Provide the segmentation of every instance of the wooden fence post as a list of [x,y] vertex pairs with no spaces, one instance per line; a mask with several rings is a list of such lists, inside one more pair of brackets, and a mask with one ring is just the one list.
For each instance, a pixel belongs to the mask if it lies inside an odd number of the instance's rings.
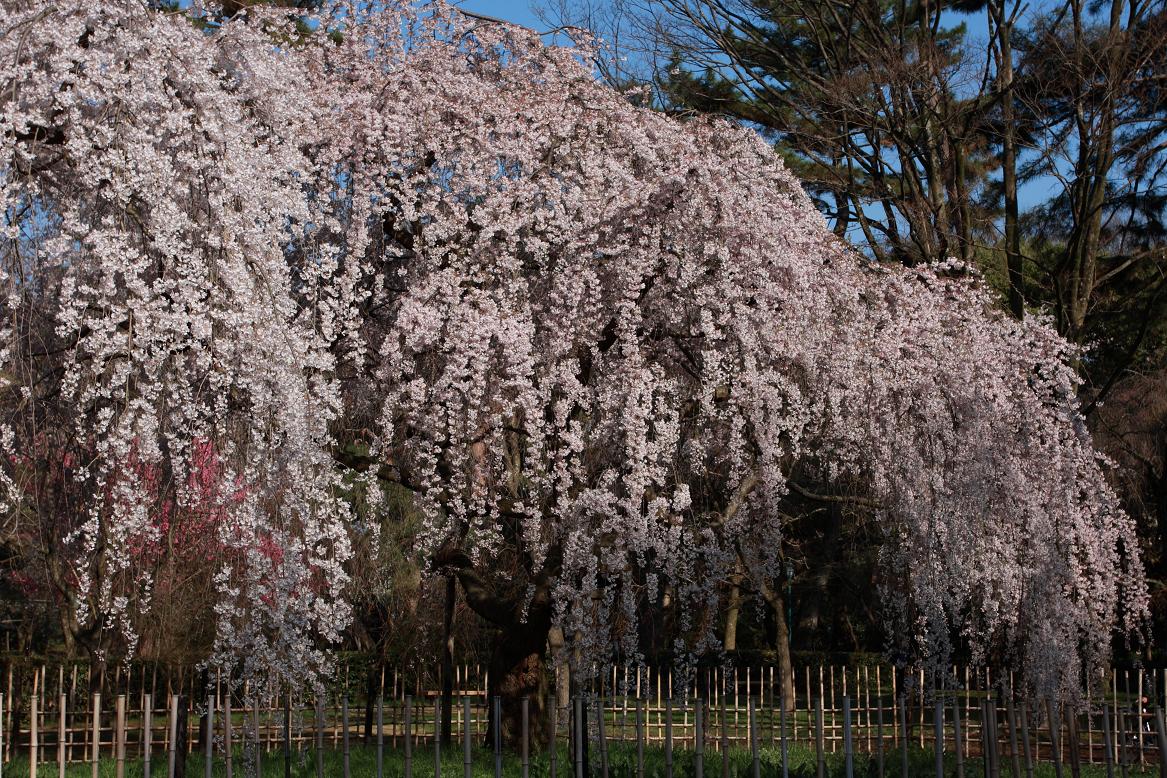
[[[885,741],[884,740],[884,729],[882,697],[881,690],[877,688],[876,714],[877,718],[877,778],[884,778],[885,771],[884,756]],[[879,683],[879,668],[877,665],[877,683]]]
[[960,709],[960,701],[958,696],[954,695],[952,707],[953,715],[954,747],[954,754],[956,766],[956,774],[957,778],[964,778],[964,751],[961,739],[962,735]]

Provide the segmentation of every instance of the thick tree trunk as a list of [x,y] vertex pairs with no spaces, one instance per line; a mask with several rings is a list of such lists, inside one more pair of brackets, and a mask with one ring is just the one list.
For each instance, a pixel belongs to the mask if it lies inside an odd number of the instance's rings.
[[[502,740],[512,747],[520,743],[522,698],[528,698],[530,742],[534,745],[545,743],[546,728],[544,724],[549,686],[546,665],[547,648],[552,616],[551,583],[562,562],[561,550],[553,546],[544,560],[542,569],[530,576],[534,590],[529,599],[514,594],[515,586],[496,587],[493,580],[476,571],[468,554],[455,547],[446,547],[435,556],[435,566],[451,571],[458,577],[466,602],[476,613],[495,625],[498,631],[491,658],[487,693],[490,716],[486,743],[492,743],[496,726],[500,726]],[[501,698],[502,714],[499,723],[494,720],[493,699],[496,695]]]
[[490,725],[488,729],[487,744],[493,741],[494,716],[493,699],[497,696],[501,698],[501,732],[503,742],[513,745],[520,744],[522,735],[521,707],[523,698],[528,698],[529,725],[528,730],[531,746],[544,744],[546,734],[545,715],[550,688],[546,658],[546,649],[550,625],[549,619],[541,618],[515,628],[500,631],[491,659],[488,687],[490,702]]

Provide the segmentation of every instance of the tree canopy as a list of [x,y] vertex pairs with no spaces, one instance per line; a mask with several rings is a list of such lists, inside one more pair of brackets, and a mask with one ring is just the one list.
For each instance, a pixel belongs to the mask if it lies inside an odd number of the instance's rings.
[[719,120],[680,121],[639,106],[594,78],[577,49],[547,47],[523,29],[474,22],[447,5],[321,8],[316,23],[338,35],[305,35],[279,12],[256,8],[210,32],[128,0],[57,5],[37,0],[0,13],[0,162],[5,228],[0,281],[4,537],[24,575],[61,602],[66,634],[97,656],[122,657],[154,639],[149,615],[169,598],[190,629],[209,630],[208,660],[264,680],[296,684],[319,677],[350,616],[352,541],[367,537],[386,481],[405,491],[422,520],[414,550],[429,572],[456,575],[472,608],[509,632],[491,680],[508,693],[532,688],[553,625],[568,641],[556,659],[579,667],[614,651],[635,660],[644,611],[668,602],[680,657],[712,648],[720,583],[740,561],[764,577],[781,569],[780,538],[806,504],[836,504],[865,517],[886,540],[880,565],[890,633],[911,656],[943,666],[958,640],[979,660],[1009,661],[1039,693],[1070,696],[1107,661],[1113,633],[1137,634],[1148,604],[1133,526],[1108,484],[1077,405],[1076,349],[1043,318],[1005,316],[969,267],[956,259],[912,268],[874,264],[837,240],[787,167],[755,133]]

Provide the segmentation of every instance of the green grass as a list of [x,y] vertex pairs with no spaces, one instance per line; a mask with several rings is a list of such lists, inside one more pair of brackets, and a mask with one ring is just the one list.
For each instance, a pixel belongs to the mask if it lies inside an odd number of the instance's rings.
[[[636,751],[633,743],[614,743],[610,745],[609,772],[610,778],[636,778]],[[789,749],[790,778],[816,778],[815,752],[800,744]],[[376,778],[375,749],[355,744],[349,757],[352,778]],[[908,778],[935,778],[934,752],[917,749],[910,750]],[[782,778],[780,748],[762,747],[759,756],[761,778]],[[463,777],[463,752],[460,744],[442,751],[442,778]],[[662,748],[645,748],[645,778],[666,778],[665,756]],[[315,754],[308,749],[292,754],[292,777],[315,778]],[[752,778],[750,752],[734,748],[730,751],[730,778]],[[677,749],[673,753],[674,778],[694,778],[694,752]],[[385,748],[383,768],[384,778],[401,778],[404,774],[404,752]],[[414,752],[413,777],[430,778],[434,773],[432,748],[426,747]],[[493,755],[487,751],[474,751],[472,774],[475,778],[493,778]],[[284,778],[283,753],[274,752],[263,755],[263,778]],[[854,771],[855,778],[875,778],[878,774],[875,756],[856,753]],[[330,778],[343,776],[342,754],[328,749],[323,755],[323,774]],[[836,753],[825,756],[827,778],[846,778],[844,754]],[[535,778],[550,776],[547,752],[531,757],[530,777]],[[705,777],[721,777],[722,756],[711,749],[705,756]],[[899,750],[885,753],[885,778],[901,778]],[[4,777],[21,778],[29,775],[27,760],[16,759],[4,765]],[[203,754],[190,754],[187,763],[187,778],[203,778],[205,765]],[[558,778],[573,778],[573,767],[566,749],[561,743],[558,753]],[[517,755],[505,754],[502,774],[507,778],[521,778],[521,767]],[[70,778],[89,778],[92,774],[91,764],[70,764],[64,774]],[[254,773],[248,761],[238,753],[234,760],[234,777],[247,778]],[[964,766],[965,778],[981,778],[984,774],[981,759],[967,759]],[[1082,765],[1081,778],[1105,778],[1106,772],[1103,765]],[[140,760],[129,760],[125,766],[125,778],[143,778],[143,766]],[[168,769],[164,753],[152,763],[152,778],[165,778]],[[116,764],[110,759],[99,763],[99,778],[116,778]],[[52,778],[59,774],[56,763],[41,763],[37,778]],[[1034,778],[1056,778],[1052,763],[1037,764]],[[953,754],[945,754],[946,778],[956,778],[956,766]],[[600,776],[599,752],[591,745],[592,778]],[[216,758],[212,774],[218,778],[227,775],[221,758]],[[1007,758],[1002,763],[1002,778],[1010,778],[1010,764]],[[1157,765],[1148,764],[1142,774],[1157,772]],[[1070,778],[1069,766],[1063,766],[1064,778]],[[1131,775],[1141,774],[1137,765],[1131,768]]]

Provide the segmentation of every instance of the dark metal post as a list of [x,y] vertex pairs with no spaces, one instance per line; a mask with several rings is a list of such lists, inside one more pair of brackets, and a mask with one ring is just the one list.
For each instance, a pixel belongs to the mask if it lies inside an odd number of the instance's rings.
[[522,778],[529,778],[529,701],[527,697],[521,699],[521,764]]
[[377,730],[376,735],[376,778],[383,778],[383,762],[384,742],[383,719],[383,696],[379,695],[376,704],[376,726]]
[[470,700],[468,696],[463,696],[463,724],[464,768],[463,770],[464,778],[472,778],[472,752],[470,720],[471,710]]
[[349,725],[349,700],[346,693],[342,699],[342,760],[343,778],[351,778],[350,748]]
[[501,778],[502,770],[501,710],[501,697],[496,695],[493,699],[493,706],[492,710],[493,714],[492,738],[494,762],[494,772],[495,778]]
[[698,697],[695,701],[695,757],[694,761],[695,773],[696,778],[704,778],[704,754],[705,740],[703,723],[704,705],[704,700]]
[[412,695],[406,695],[404,699],[403,724],[404,768],[405,778],[412,778]]

